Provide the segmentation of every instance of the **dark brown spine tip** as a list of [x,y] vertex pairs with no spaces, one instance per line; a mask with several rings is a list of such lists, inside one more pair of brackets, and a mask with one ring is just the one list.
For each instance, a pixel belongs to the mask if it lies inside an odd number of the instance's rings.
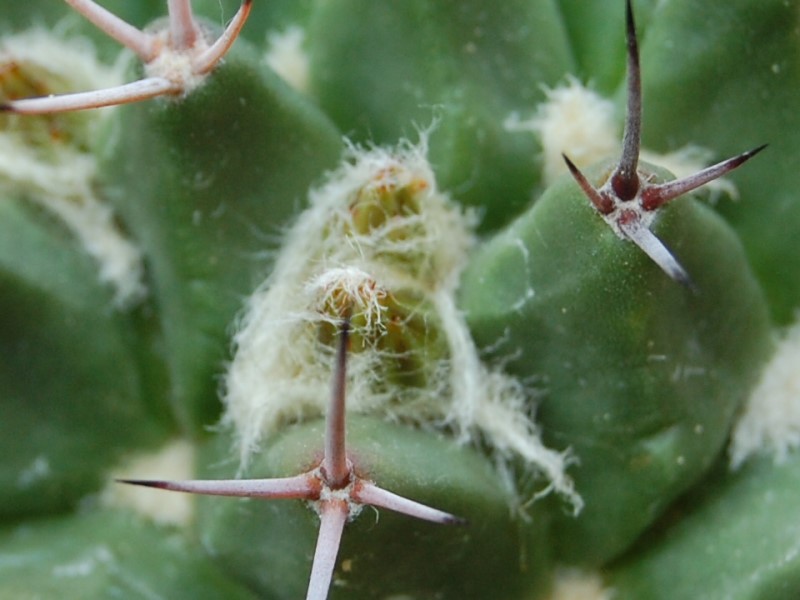
[[604,215],[610,214],[614,209],[614,205],[612,201],[604,195],[599,193],[588,181],[582,173],[577,167],[563,152],[562,155],[573,177],[588,198],[594,206],[598,212]]
[[116,479],[115,482],[117,483],[147,487],[162,489],[166,489],[168,487],[166,483],[167,482],[155,480],[144,480],[122,479]]
[[623,200],[628,200],[634,197],[627,195],[634,185],[638,190],[638,180],[636,181],[640,148],[642,113],[641,73],[638,44],[632,6],[629,0],[626,5],[627,72],[627,109],[623,139],[623,150],[618,170],[626,181],[622,188],[627,191],[625,196],[619,196]]
[[577,179],[581,177],[581,173],[575,164],[570,160],[566,154],[562,153],[562,156],[567,166],[573,177]]
[[0,112],[14,112],[15,110],[13,106],[9,104],[5,103],[1,103],[3,104],[0,104]]
[[634,15],[631,0],[627,0],[626,5],[626,35],[629,57],[634,57],[638,60],[638,47],[635,23]]
[[742,154],[736,159],[736,164],[734,165],[734,169],[765,149],[770,144],[763,144],[759,146]]
[[455,516],[451,515],[448,519],[441,523],[445,525],[460,526],[465,526],[469,525],[469,521],[465,518]]

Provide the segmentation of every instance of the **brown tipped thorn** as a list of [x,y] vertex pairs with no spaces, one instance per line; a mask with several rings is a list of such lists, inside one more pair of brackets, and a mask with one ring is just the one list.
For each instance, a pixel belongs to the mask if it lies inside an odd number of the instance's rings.
[[191,48],[196,42],[200,34],[191,6],[191,0],[168,0],[169,29],[171,42],[175,47],[182,48]]
[[[252,0],[245,0],[226,29],[216,41],[209,43],[202,35],[191,8],[191,0],[169,0],[169,30],[140,31],[91,0],[65,0],[76,10],[101,30],[136,53],[143,62],[146,77],[140,81],[107,89],[70,94],[47,96],[7,102],[2,110],[25,114],[45,114],[79,110],[130,103],[161,96],[179,96],[193,90],[220,62],[237,38],[250,12]],[[190,69],[175,69],[173,64],[189,60]]]
[[195,71],[200,74],[206,74],[216,67],[229,50],[238,37],[243,27],[249,16],[252,6],[252,0],[246,0],[241,6],[220,37],[210,47],[197,57],[193,63]]
[[4,110],[20,114],[31,115],[52,114],[112,106],[135,102],[180,92],[173,82],[162,78],[149,78],[112,88],[77,93],[17,100],[4,104]]
[[595,207],[602,215],[606,215],[614,210],[614,203],[610,198],[602,194],[591,185],[582,173],[572,161],[564,154],[562,155],[572,175],[586,195]]
[[98,28],[124,46],[131,50],[145,63],[154,59],[157,55],[156,44],[153,36],[140,30],[129,24],[101,6],[91,0],[65,0],[71,7]]
[[706,168],[695,174],[685,178],[649,187],[642,193],[641,204],[644,209],[651,211],[682,195],[694,190],[729,173],[766,148],[767,143],[756,148]]
[[182,481],[117,479],[121,483],[174,491],[206,495],[213,495],[237,497],[249,497],[279,499],[298,499],[311,500],[318,496],[321,487],[313,478],[306,474],[302,474],[294,477],[267,479],[235,480],[190,480]]
[[323,459],[317,468],[293,477],[276,479],[224,480],[199,480],[177,481],[122,479],[118,482],[173,491],[211,495],[266,498],[302,499],[311,502],[320,517],[320,526],[306,600],[325,600],[329,590],[344,527],[351,514],[355,514],[360,506],[369,504],[435,523],[450,525],[465,524],[464,520],[444,511],[435,509],[385,490],[357,474],[348,458],[345,445],[346,364],[350,326],[349,311],[342,321],[333,384],[332,398],[326,418],[326,431]]

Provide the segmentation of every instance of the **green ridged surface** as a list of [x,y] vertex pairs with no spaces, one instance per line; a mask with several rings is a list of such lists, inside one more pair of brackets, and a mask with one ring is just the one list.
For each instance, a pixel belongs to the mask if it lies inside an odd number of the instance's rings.
[[[134,320],[116,312],[111,305],[111,292],[98,282],[95,263],[83,253],[71,235],[48,215],[19,201],[6,198],[0,204],[0,356],[0,495],[0,519],[63,510],[74,507],[82,496],[103,486],[105,471],[131,449],[150,447],[164,439],[169,428],[163,421],[165,395],[158,390],[157,362],[145,340],[135,334]],[[141,368],[145,365],[150,367],[145,375]]]
[[649,599],[692,600],[696,598],[725,598],[731,600],[790,600],[800,596],[800,513],[797,502],[797,490],[800,485],[800,462],[795,454],[782,464],[775,464],[769,459],[756,460],[734,473],[720,472],[682,501],[647,540],[611,568],[606,577],[618,600]]
[[[496,598],[499,585],[510,600],[547,593],[554,561],[600,567],[620,598],[795,598],[800,590],[795,525],[796,455],[778,467],[761,460],[734,474],[708,470],[723,458],[729,431],[771,351],[778,329],[794,322],[800,298],[798,183],[799,0],[634,1],[642,55],[645,147],[665,152],[690,143],[709,149],[718,160],[768,142],[771,147],[729,177],[740,193],[709,207],[693,198],[667,208],[655,229],[696,281],[696,294],[670,281],[638,248],[615,237],[569,179],[542,190],[540,145],[533,134],[507,129],[509,116],[531,117],[549,88],[573,74],[616,103],[621,124],[625,81],[623,0],[509,0],[498,7],[485,1],[257,0],[242,39],[209,82],[181,101],[159,100],[116,110],[102,136],[82,136],[77,146],[102,158],[94,192],[114,206],[121,231],[144,252],[149,298],[136,308],[119,311],[74,237],[4,181],[0,220],[0,479],[0,598],[58,597],[300,597],[305,591],[317,521],[302,503],[206,498],[191,530],[161,530],[127,516],[99,511],[84,499],[107,483],[106,471],[132,452],[152,448],[179,430],[193,438],[214,436],[200,458],[202,473],[228,477],[235,471],[228,436],[209,432],[219,418],[218,389],[237,315],[246,298],[267,275],[282,233],[305,205],[307,192],[341,156],[343,133],[354,140],[393,145],[432,123],[430,154],[440,189],[482,213],[481,233],[459,297],[477,341],[532,388],[544,440],[555,449],[569,448],[582,461],[568,469],[587,505],[577,519],[557,497],[533,504],[531,525],[511,511],[499,477],[478,447],[458,449],[445,437],[354,418],[352,440],[380,484],[471,519],[467,528],[444,528],[369,510],[347,528],[333,597]],[[0,13],[0,32],[20,30],[30,22],[59,27],[64,36],[88,35],[108,63],[121,49],[57,0],[8,3]],[[267,33],[304,26],[312,83],[307,93],[294,92],[264,65]],[[255,461],[252,473],[287,474],[306,468],[322,447],[321,427],[309,424],[281,433]],[[107,0],[103,5],[139,27],[166,13],[164,0]],[[101,546],[113,549],[114,567],[84,580],[54,576],[58,572]],[[238,0],[200,0],[195,8],[219,27],[239,8]],[[415,330],[412,337],[434,350],[442,341]]]
[[175,528],[157,526],[139,517],[120,511],[97,511],[65,518],[51,518],[0,529],[0,597],[4,600],[59,598],[66,600],[83,600],[89,598],[122,598],[130,600],[181,599],[212,600],[217,599],[254,600],[258,597],[241,585],[230,580],[188,539]]
[[269,272],[269,254],[277,248],[282,230],[304,204],[308,187],[335,165],[343,146],[338,132],[320,112],[261,65],[253,50],[242,42],[210,81],[184,100],[168,99],[122,108],[107,133],[108,144],[102,151],[104,192],[126,224],[132,238],[141,245],[151,268],[151,280],[165,341],[174,410],[186,432],[199,432],[218,417],[217,379],[228,350],[227,332],[245,297]]
[[526,110],[544,98],[543,85],[553,85],[573,66],[562,24],[553,0],[509,1],[492,8],[480,1],[446,0],[416,0],[399,3],[364,0],[336,0],[319,4],[309,27],[309,48],[312,59],[312,93],[343,131],[358,139],[367,138],[382,143],[395,143],[399,136],[417,137],[416,131],[436,122],[430,141],[431,157],[440,185],[464,203],[479,208],[483,214],[482,228],[494,228],[506,221],[530,200],[530,193],[539,180],[534,160],[539,148],[533,137],[508,130],[503,123],[513,111]]
[[[597,215],[572,178],[566,175],[506,230],[486,242],[474,256],[462,280],[461,303],[478,344],[491,347],[512,374],[536,378],[543,396],[536,412],[546,440],[553,448],[571,448],[581,462],[572,471],[586,505],[580,517],[557,516],[555,543],[558,556],[568,562],[598,565],[624,550],[678,494],[697,481],[724,445],[734,417],[772,348],[766,304],[733,232],[712,211],[688,198],[675,203],[660,216],[656,230],[693,277],[697,293],[673,282],[633,244],[619,239]],[[593,178],[604,176],[607,166],[593,171]]]

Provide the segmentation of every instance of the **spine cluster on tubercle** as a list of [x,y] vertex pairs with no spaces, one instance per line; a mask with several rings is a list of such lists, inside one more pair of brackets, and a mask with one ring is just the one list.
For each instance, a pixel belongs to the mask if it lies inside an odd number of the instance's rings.
[[309,195],[309,206],[288,231],[270,276],[248,301],[234,338],[235,352],[225,380],[225,423],[235,430],[243,471],[261,444],[285,425],[325,414],[332,360],[331,329],[342,317],[344,298],[352,298],[352,354],[350,362],[349,411],[373,414],[425,428],[451,431],[464,443],[486,443],[502,461],[518,458],[550,481],[550,488],[566,496],[577,511],[581,502],[566,472],[571,456],[545,447],[531,418],[531,394],[521,382],[483,364],[454,300],[459,277],[474,239],[475,218],[438,189],[426,156],[427,144],[424,132],[418,145],[405,141],[395,149],[350,147],[342,165]]

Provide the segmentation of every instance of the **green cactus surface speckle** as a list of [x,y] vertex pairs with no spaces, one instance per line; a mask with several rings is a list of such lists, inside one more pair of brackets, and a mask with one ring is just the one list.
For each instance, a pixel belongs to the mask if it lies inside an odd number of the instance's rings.
[[[553,446],[571,446],[581,458],[574,475],[587,505],[580,516],[559,518],[556,547],[567,562],[601,563],[626,547],[669,503],[707,469],[724,444],[733,419],[772,347],[766,305],[752,274],[741,268],[745,256],[735,236],[714,212],[688,198],[675,205],[659,221],[658,231],[696,277],[694,294],[671,281],[632,244],[624,244],[596,217],[569,177],[553,185],[531,209],[477,252],[462,282],[462,303],[478,343],[495,344],[493,352],[508,357],[507,368],[514,373],[540,375],[544,395],[539,405],[539,419]],[[715,264],[714,270],[699,270],[702,264]]]
[[28,0],[0,9],[0,598],[338,599],[673,600],[786,600],[800,597],[798,486],[800,482],[800,191],[800,0],[403,0]]

